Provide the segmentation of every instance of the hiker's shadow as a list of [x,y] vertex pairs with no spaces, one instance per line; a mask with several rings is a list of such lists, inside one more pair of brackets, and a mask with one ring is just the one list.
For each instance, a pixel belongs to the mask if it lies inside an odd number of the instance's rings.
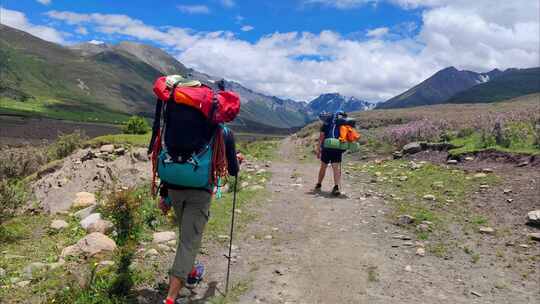
[[221,292],[220,292],[217,287],[218,283],[215,281],[213,281],[208,283],[208,287],[204,292],[203,296],[196,299],[192,299],[198,295],[198,294],[192,291],[191,295],[188,298],[189,301],[186,303],[197,304],[203,304],[207,303],[210,299],[216,296],[216,291],[217,293],[218,291],[221,296]]
[[348,194],[343,194],[343,193],[338,196],[333,195],[331,192],[325,192],[319,191],[311,190],[304,193],[307,195],[312,195],[317,197],[321,197],[331,199],[346,199],[350,198],[346,195]]
[[[166,296],[167,292],[165,284],[160,284],[157,289],[148,289],[140,290],[137,294],[137,303],[142,304],[146,304],[163,303],[161,302]],[[182,303],[202,304],[206,303],[217,295],[222,295],[221,291],[219,291],[217,287],[218,283],[215,281],[208,283],[208,288],[204,292],[201,298],[195,291],[191,291],[190,295],[183,297],[184,302],[179,302]]]

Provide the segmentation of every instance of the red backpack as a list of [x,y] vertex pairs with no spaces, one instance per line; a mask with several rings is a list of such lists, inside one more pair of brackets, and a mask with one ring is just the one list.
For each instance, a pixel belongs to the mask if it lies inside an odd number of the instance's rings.
[[234,120],[240,111],[240,99],[238,95],[231,91],[220,91],[216,92],[211,88],[205,85],[194,87],[180,87],[174,86],[174,95],[171,96],[171,88],[167,87],[166,80],[167,77],[163,76],[156,80],[153,91],[161,101],[166,102],[173,99],[176,103],[189,105],[199,110],[210,120],[214,123],[225,123]]

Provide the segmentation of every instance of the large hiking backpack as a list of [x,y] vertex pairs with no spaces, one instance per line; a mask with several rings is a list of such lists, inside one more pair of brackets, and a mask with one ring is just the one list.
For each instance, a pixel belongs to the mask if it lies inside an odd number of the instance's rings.
[[326,149],[345,151],[346,150],[351,150],[351,152],[356,152],[358,144],[354,142],[346,140],[342,140],[343,138],[342,130],[346,129],[350,130],[355,127],[356,123],[354,120],[348,118],[346,113],[342,111],[338,111],[332,114],[327,113],[323,113],[319,116],[320,118],[326,126],[325,131],[325,139],[322,146]]
[[208,119],[214,123],[225,123],[234,120],[239,113],[240,109],[240,97],[235,93],[230,91],[220,90],[216,91],[207,85],[201,84],[197,86],[182,86],[179,81],[173,84],[167,82],[167,79],[174,76],[163,76],[156,80],[153,91],[160,100],[165,101],[169,101],[190,106],[197,109]]
[[[235,93],[222,90],[217,92],[208,86],[180,87],[177,82],[171,87],[166,86],[166,78],[162,76],[156,83],[154,91],[158,97],[158,103],[156,117],[159,121],[159,126],[155,140],[153,141],[152,154],[153,173],[152,192],[156,194],[156,176],[160,177],[161,183],[169,188],[190,188],[205,189],[211,191],[217,183],[215,169],[216,153],[224,152],[224,146],[223,137],[230,132],[222,123],[231,120],[238,114],[240,102],[238,97]],[[162,84],[167,88],[160,90]],[[169,95],[165,96],[166,91]]]

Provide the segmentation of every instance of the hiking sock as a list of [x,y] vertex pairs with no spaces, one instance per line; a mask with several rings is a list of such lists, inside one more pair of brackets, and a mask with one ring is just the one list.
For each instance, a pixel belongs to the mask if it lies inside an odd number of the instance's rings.
[[164,302],[164,304],[175,304],[175,300],[170,298],[167,298]]

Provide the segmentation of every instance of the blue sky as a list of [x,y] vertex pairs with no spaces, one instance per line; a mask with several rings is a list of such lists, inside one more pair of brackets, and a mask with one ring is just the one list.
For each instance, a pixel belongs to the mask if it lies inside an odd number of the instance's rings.
[[529,0],[300,0],[249,1],[245,0],[153,1],[134,0],[130,1],[16,0],[2,0],[1,23],[26,31],[43,39],[66,45],[89,41],[102,41],[113,43],[123,40],[133,40],[163,48],[185,64],[206,73],[238,81],[251,88],[269,94],[301,100],[308,100],[322,93],[335,92],[373,101],[384,100],[416,84],[440,69],[452,65],[458,68],[483,71],[499,68],[539,66],[540,3]]

